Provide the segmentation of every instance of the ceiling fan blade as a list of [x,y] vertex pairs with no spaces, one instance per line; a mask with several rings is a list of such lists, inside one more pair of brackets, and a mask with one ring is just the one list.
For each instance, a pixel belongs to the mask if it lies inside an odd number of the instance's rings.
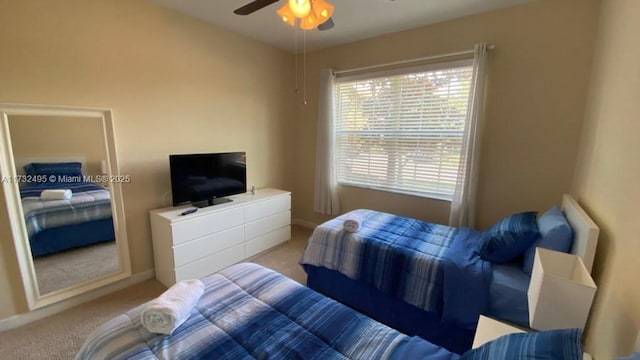
[[240,15],[248,15],[254,12],[272,4],[279,1],[280,0],[256,0],[243,6],[235,10],[234,11],[235,14]]
[[335,24],[332,18],[329,18],[327,21],[321,24],[316,28],[321,31],[328,30],[334,27],[335,25]]

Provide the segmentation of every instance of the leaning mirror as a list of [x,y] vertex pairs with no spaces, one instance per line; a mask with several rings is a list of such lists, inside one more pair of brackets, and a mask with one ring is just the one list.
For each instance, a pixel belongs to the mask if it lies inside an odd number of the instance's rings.
[[130,267],[124,222],[121,187],[128,179],[118,174],[112,117],[110,110],[26,105],[0,104],[0,112],[2,116],[1,157],[2,182],[18,260],[29,308],[34,309],[86,292],[130,276]]

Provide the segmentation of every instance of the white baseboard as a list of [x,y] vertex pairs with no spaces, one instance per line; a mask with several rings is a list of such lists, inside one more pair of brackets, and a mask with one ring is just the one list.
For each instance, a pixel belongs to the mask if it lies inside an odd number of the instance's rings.
[[0,332],[16,328],[47,317],[111,293],[139,283],[146,280],[151,279],[155,276],[154,269],[148,270],[134,274],[128,278],[123,280],[103,287],[48,306],[25,313],[15,315],[5,319],[0,320]]
[[292,224],[295,225],[296,225],[310,229],[314,229],[318,224],[304,220],[300,219],[294,219],[296,218],[292,219]]

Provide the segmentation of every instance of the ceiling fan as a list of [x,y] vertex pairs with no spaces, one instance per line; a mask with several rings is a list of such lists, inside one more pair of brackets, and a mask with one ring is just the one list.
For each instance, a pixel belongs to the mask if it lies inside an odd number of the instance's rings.
[[[336,26],[331,16],[334,7],[323,0],[288,0],[288,3],[278,10],[277,13],[281,18],[285,22],[294,27],[297,18],[301,19],[300,23],[300,27],[304,29],[311,29],[315,27],[319,30],[328,30]],[[255,0],[235,10],[234,13],[238,15],[248,15],[270,5],[280,0]]]

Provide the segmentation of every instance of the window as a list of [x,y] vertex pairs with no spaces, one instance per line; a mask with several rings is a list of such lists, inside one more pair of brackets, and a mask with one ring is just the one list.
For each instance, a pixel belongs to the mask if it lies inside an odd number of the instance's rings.
[[457,178],[472,77],[472,59],[338,78],[335,85],[335,143],[338,183],[451,200]]

